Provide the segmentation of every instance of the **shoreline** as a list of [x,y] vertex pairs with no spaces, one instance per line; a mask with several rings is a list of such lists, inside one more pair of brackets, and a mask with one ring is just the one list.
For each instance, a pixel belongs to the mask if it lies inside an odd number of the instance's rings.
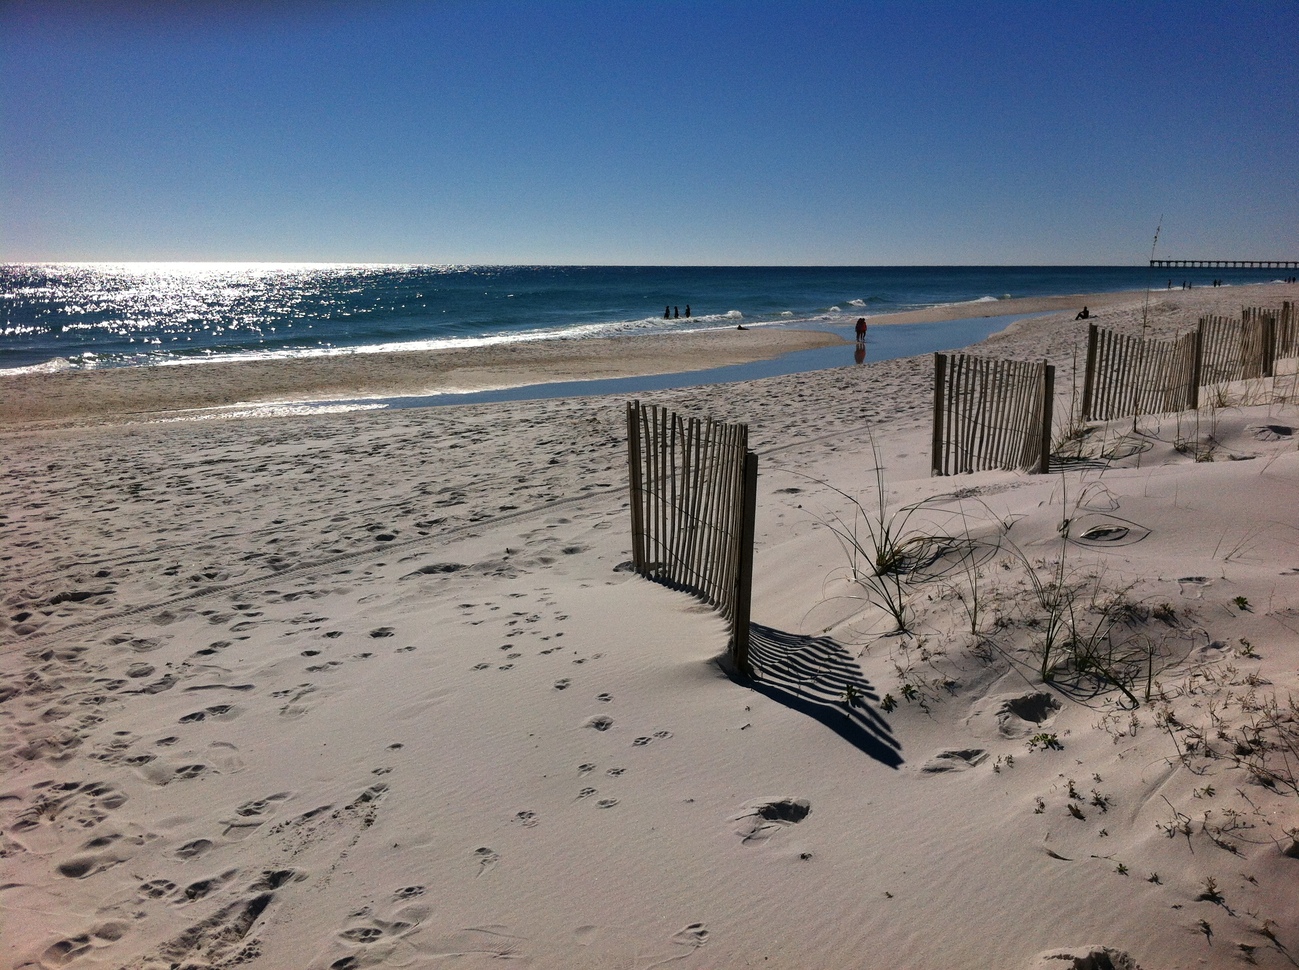
[[54,421],[75,421],[243,405],[429,395],[500,389],[529,384],[603,379],[694,371],[775,358],[794,351],[833,346],[845,341],[827,331],[762,329],[541,341],[451,350],[362,353],[308,358],[120,368],[12,376],[1,381],[0,428]]
[[[346,401],[360,406],[367,400],[461,394],[543,385],[699,372],[780,358],[799,351],[851,345],[831,330],[789,329],[777,324],[743,329],[712,329],[680,333],[534,341],[472,348],[344,354],[316,357],[18,374],[0,378],[0,428],[135,421],[177,412],[218,411],[217,418],[248,406]],[[1097,316],[1105,311],[1138,308],[1148,299],[1144,290],[964,302],[867,317],[871,327],[940,323],[1018,315],[1060,314],[1065,324],[1085,305]],[[1218,313],[1253,302],[1293,298],[1299,289],[1289,283],[1252,286],[1148,291],[1151,307],[1210,306]]]

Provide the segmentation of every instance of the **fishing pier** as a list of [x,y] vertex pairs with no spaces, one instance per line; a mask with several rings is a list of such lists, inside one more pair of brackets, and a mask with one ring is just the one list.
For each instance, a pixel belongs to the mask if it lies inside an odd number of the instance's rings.
[[1149,265],[1153,268],[1277,268],[1294,269],[1299,268],[1299,260],[1202,260],[1180,259],[1151,259]]

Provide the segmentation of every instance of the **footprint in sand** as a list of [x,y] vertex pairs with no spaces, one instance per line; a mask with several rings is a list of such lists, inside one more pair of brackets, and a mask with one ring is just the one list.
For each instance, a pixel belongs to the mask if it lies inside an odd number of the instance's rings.
[[181,845],[172,852],[173,857],[183,860],[187,860],[199,857],[205,854],[215,846],[214,841],[207,839],[197,839]]
[[383,935],[383,931],[375,927],[359,927],[342,931],[338,934],[340,938],[352,943],[366,943],[371,942],[379,938]]
[[612,767],[607,770],[606,774],[613,777],[617,777],[625,773],[626,769],[622,767]]
[[499,854],[489,847],[480,847],[474,850],[473,854],[479,865],[478,875],[481,875],[493,868],[500,858]]
[[672,937],[672,942],[693,948],[702,947],[707,941],[709,937],[709,932],[701,921],[686,926]]
[[608,716],[598,715],[590,718],[582,725],[585,727],[589,727],[602,732],[609,730],[614,725],[614,720]]
[[95,950],[106,946],[121,939],[126,933],[127,925],[120,923],[106,923],[88,932],[59,940],[42,952],[39,958],[41,967],[61,967]]
[[584,799],[596,794],[597,794],[597,789],[589,787],[581,789],[576,797],[579,799]]
[[539,818],[535,813],[529,810],[525,810],[517,813],[515,819],[521,823],[526,827],[533,827],[538,824]]
[[553,689],[561,691],[566,689],[570,686],[571,682],[568,678],[562,678],[554,682]]
[[401,888],[393,892],[393,898],[397,900],[409,900],[423,895],[426,887],[421,885]]
[[137,890],[143,898],[157,899],[172,893],[178,888],[176,884],[164,879],[155,879],[141,884]]
[[641,747],[646,746],[657,740],[665,740],[672,737],[672,732],[663,730],[654,733],[652,736],[641,736],[633,740],[633,745]]
[[240,840],[262,825],[275,814],[278,804],[288,798],[291,793],[283,792],[243,803],[235,809],[235,818],[224,820],[225,829],[222,837],[236,840]]
[[59,874],[69,878],[80,879],[101,872],[127,860],[110,854],[95,854],[76,856],[57,866]]
[[602,693],[596,695],[596,700],[605,703],[612,702],[613,698],[611,694],[602,692]]
[[209,719],[233,719],[241,712],[233,705],[221,704],[212,706],[183,716],[179,719],[179,723],[197,723]]
[[922,765],[919,770],[924,774],[940,774],[967,770],[980,764],[987,759],[988,753],[985,749],[977,748],[968,749],[948,749],[940,751]]
[[229,870],[216,876],[196,881],[186,886],[182,892],[183,898],[180,902],[194,902],[205,898],[217,889],[233,880],[238,874],[238,870]]
[[619,799],[615,798],[604,798],[596,802],[597,808],[604,809],[612,808],[619,804]]

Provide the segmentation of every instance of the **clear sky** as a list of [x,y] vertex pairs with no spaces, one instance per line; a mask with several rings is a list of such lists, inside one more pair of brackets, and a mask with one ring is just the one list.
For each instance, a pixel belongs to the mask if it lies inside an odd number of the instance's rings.
[[668,264],[1143,264],[1162,216],[1157,255],[1167,258],[1299,258],[1299,1],[1056,2],[683,2],[431,0],[0,0],[0,261],[173,260]]

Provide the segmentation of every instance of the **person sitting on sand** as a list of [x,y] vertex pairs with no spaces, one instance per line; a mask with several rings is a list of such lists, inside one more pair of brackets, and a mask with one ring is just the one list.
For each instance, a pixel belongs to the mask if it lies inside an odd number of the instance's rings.
[[1082,310],[1079,312],[1075,318],[1075,320],[1082,320],[1090,318],[1090,314],[1087,306],[1084,306]]

